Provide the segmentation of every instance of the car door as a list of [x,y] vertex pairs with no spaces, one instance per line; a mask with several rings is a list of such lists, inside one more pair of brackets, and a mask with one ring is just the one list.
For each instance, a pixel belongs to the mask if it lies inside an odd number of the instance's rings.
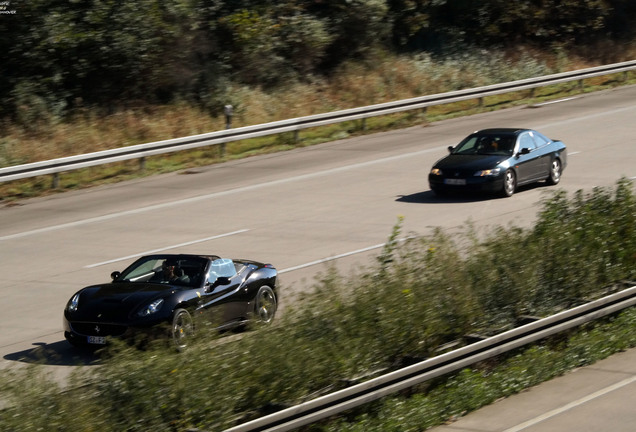
[[527,131],[520,134],[518,138],[517,149],[517,153],[515,157],[515,166],[517,173],[517,182],[520,184],[530,181],[536,176],[538,160],[537,160],[536,144],[530,133]]
[[546,178],[549,176],[552,159],[549,143],[550,145],[551,141],[540,133],[533,131],[531,134],[535,143],[537,156],[536,177],[541,179]]
[[237,274],[230,278],[225,278],[209,277],[199,302],[199,312],[205,315],[206,319],[217,326],[221,326],[238,318],[237,313],[237,303],[242,303],[238,297],[240,297],[238,292],[243,279]]

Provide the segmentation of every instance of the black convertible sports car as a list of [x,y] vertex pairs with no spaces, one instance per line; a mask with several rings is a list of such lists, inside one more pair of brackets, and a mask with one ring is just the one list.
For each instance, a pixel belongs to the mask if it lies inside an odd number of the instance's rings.
[[142,256],[122,272],[111,273],[112,282],[83,288],[71,297],[64,311],[64,336],[71,344],[81,346],[97,346],[105,344],[108,337],[124,337],[143,332],[151,332],[167,327],[177,349],[184,349],[200,317],[213,324],[219,330],[244,326],[251,318],[267,323],[273,320],[277,307],[277,270],[271,265],[248,260],[234,260],[211,255],[169,254]]
[[449,155],[434,163],[428,177],[430,189],[438,195],[453,191],[480,191],[500,193],[512,197],[518,186],[544,180],[553,185],[558,183],[567,163],[567,154],[566,147],[561,141],[549,139],[537,131],[529,129],[500,128],[496,129],[486,129],[474,132],[454,147],[449,147]]

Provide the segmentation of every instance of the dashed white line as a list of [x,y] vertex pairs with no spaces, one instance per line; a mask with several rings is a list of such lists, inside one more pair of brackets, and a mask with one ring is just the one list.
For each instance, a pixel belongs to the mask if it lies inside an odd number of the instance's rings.
[[[293,271],[301,269],[315,265],[324,263],[346,257],[384,247],[387,243],[382,243],[352,251],[310,262],[291,267],[278,271],[279,274]],[[413,238],[412,235],[408,237],[401,238],[394,240],[400,243]]]
[[277,271],[280,274],[297,270],[335,260],[341,258],[372,250],[377,249],[384,246],[386,244],[384,243],[372,246],[341,254],[310,262],[292,267]]

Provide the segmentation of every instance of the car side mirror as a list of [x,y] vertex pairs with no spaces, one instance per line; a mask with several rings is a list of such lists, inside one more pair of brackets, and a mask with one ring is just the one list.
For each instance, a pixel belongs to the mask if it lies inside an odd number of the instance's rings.
[[121,276],[121,272],[117,271],[115,271],[110,274],[112,280],[115,280]]
[[525,155],[530,153],[532,151],[528,148],[523,148],[520,150],[520,154]]
[[205,289],[206,293],[210,292],[216,287],[220,285],[227,285],[231,282],[231,278],[227,277],[217,277],[217,279],[210,283],[209,281]]
[[455,149],[454,148],[453,146],[448,146],[448,152],[451,153],[453,153],[451,152]]

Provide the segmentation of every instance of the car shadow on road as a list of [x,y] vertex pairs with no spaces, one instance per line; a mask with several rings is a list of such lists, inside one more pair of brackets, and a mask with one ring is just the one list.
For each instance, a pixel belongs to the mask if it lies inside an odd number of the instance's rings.
[[74,347],[64,340],[49,344],[45,343],[34,343],[32,348],[17,352],[4,355],[4,359],[6,360],[30,364],[34,364],[56,366],[79,366],[96,365],[99,363],[100,357],[96,351]]
[[493,195],[481,194],[454,193],[442,196],[437,196],[432,190],[425,191],[407,195],[399,195],[395,201],[402,202],[420,204],[440,204],[457,203],[476,202],[488,200],[497,199],[497,197]]
[[[408,195],[398,195],[396,201],[400,202],[422,204],[437,204],[460,203],[477,202],[504,199],[510,199],[501,194],[487,193],[461,192],[456,192],[448,193],[442,196],[437,195],[431,190],[424,191]],[[522,192],[545,187],[548,185],[542,183],[532,183],[534,184],[524,185],[519,187],[515,194],[524,193]]]

